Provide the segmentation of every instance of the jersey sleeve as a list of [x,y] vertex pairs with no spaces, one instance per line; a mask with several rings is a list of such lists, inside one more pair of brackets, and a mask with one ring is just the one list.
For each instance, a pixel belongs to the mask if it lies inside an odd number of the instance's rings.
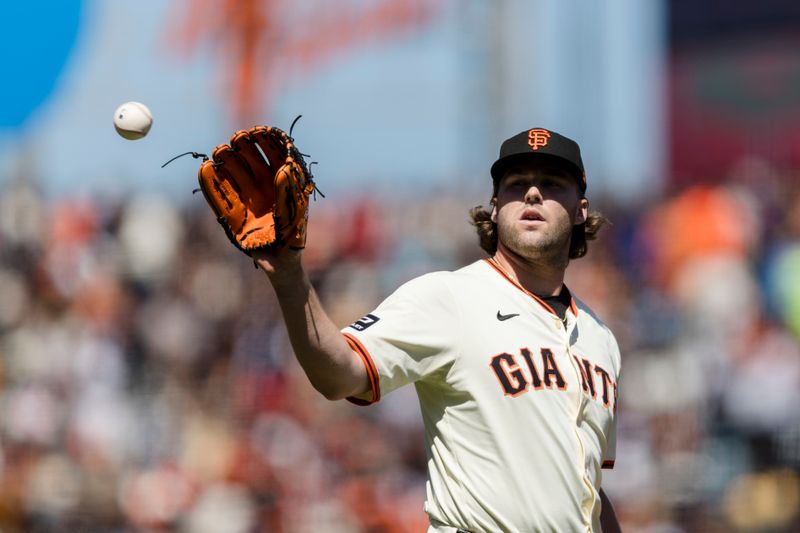
[[379,401],[382,396],[404,385],[421,380],[448,365],[458,352],[459,326],[456,303],[450,292],[445,278],[448,273],[432,273],[413,280],[400,287],[373,311],[342,330],[343,335],[353,350],[362,358],[370,378],[371,390],[363,396],[347,399],[362,406]]
[[618,345],[613,335],[609,330],[609,350],[614,364],[612,422],[606,436],[607,445],[605,453],[603,457],[602,468],[607,469],[611,469],[614,467],[616,455],[616,443],[618,419],[619,385],[621,362],[621,357]]

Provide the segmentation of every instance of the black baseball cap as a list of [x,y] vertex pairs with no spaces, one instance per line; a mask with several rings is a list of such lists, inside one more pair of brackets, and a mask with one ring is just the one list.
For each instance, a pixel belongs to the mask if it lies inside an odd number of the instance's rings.
[[500,148],[499,158],[495,161],[491,168],[491,176],[495,182],[502,178],[506,171],[513,165],[530,158],[551,158],[565,164],[575,177],[582,193],[586,192],[586,178],[579,145],[573,140],[551,130],[543,128],[533,128],[524,131],[504,141]]

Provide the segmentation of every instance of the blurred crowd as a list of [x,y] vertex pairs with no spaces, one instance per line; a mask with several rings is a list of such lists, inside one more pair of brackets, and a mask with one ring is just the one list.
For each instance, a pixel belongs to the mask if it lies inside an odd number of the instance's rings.
[[[21,180],[8,184],[0,198],[0,532],[159,532],[236,533],[265,532],[397,533],[425,531],[423,431],[413,388],[400,389],[369,408],[325,400],[311,388],[294,359],[269,282],[247,257],[232,248],[200,197],[178,208],[160,196],[46,199],[33,183]],[[612,222],[590,246],[589,256],[571,263],[566,283],[615,331],[623,353],[616,466],[603,479],[626,533],[800,531],[800,191],[791,185],[799,178],[750,160],[723,182],[665,192],[631,207],[589,197]],[[454,269],[483,256],[468,220],[469,201],[449,190],[423,198],[332,197],[312,203],[306,266],[333,321],[343,326],[362,316],[404,281],[430,270]]]

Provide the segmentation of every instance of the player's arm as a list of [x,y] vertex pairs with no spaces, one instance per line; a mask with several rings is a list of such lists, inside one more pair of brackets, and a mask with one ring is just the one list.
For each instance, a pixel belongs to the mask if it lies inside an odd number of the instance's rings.
[[370,390],[369,377],[361,359],[349,346],[338,328],[332,322],[322,307],[319,298],[302,266],[301,251],[286,249],[279,252],[255,252],[253,256],[257,264],[267,275],[277,296],[292,346],[298,360],[314,388],[330,400],[337,400],[365,393]]
[[313,386],[328,399],[340,399],[370,391],[368,374],[360,356],[353,352],[337,328],[326,315],[302,267],[300,250],[306,243],[309,198],[315,189],[313,178],[291,135],[278,128],[269,126],[256,126],[248,130],[237,131],[231,136],[229,144],[218,145],[210,157],[190,151],[193,157],[204,157],[197,174],[200,189],[229,240],[240,250],[252,257],[267,274],[278,297],[291,342],[297,357]]
[[601,510],[600,520],[603,533],[621,533],[621,529],[613,507],[610,501],[604,491],[600,488]]

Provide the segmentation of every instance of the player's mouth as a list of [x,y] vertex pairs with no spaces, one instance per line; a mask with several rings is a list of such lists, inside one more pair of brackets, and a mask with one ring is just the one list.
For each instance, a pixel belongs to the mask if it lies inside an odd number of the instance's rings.
[[524,210],[521,216],[521,220],[526,221],[544,221],[544,218],[537,210],[528,208]]

